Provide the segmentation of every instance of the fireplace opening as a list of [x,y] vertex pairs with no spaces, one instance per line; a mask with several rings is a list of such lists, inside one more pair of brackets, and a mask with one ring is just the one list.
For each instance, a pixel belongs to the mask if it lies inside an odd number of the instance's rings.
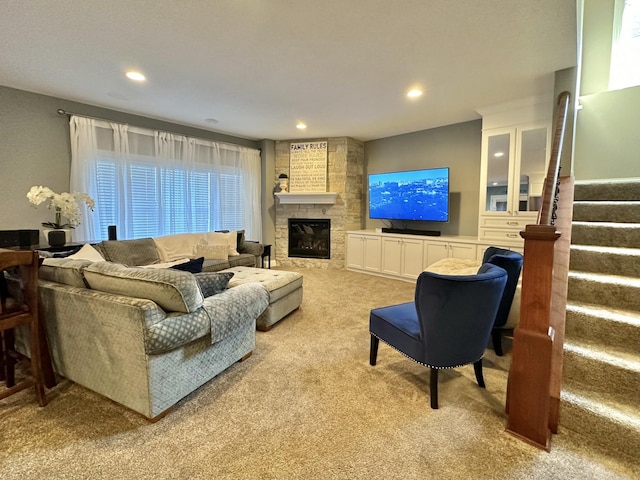
[[293,219],[288,219],[289,231],[289,244],[288,257],[330,259],[330,219]]

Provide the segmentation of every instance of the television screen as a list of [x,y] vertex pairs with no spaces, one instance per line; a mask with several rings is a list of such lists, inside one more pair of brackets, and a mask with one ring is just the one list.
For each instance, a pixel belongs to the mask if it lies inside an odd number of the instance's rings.
[[449,222],[449,168],[441,168],[373,174],[368,176],[369,199],[369,208],[370,218],[375,219],[402,220],[416,220],[442,222]]

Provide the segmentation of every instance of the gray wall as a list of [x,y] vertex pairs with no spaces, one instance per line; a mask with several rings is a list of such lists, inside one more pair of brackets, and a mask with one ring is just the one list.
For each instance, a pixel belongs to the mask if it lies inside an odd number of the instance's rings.
[[[407,228],[427,230],[439,230],[445,235],[477,236],[482,124],[481,119],[468,122],[365,142],[365,174],[440,167],[450,167],[450,223],[428,222],[407,222]],[[368,199],[366,197],[365,228],[370,229],[387,225],[381,221],[369,219],[368,214]]]
[[56,110],[60,109],[90,116],[99,117],[148,128],[161,130],[241,145],[258,149],[262,147],[259,142],[124,113],[65,100],[0,86],[0,190],[4,196],[0,213],[0,230],[27,229],[41,229],[41,222],[52,220],[52,213],[42,205],[34,209],[25,197],[27,192],[33,184],[46,186],[57,192],[69,192],[70,154],[69,126],[68,117],[56,114]]
[[632,87],[620,90],[608,91],[608,85],[611,53],[614,0],[584,0],[584,16],[582,24],[583,49],[582,54],[582,68],[580,82],[580,103],[582,107],[577,113],[574,164],[574,171],[576,180],[640,177],[640,162],[637,157],[640,150],[640,86]]

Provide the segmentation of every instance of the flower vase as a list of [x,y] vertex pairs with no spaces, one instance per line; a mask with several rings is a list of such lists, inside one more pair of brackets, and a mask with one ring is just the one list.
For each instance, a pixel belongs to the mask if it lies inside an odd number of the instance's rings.
[[63,246],[71,241],[71,229],[44,229],[43,233],[48,242],[51,247],[59,247]]

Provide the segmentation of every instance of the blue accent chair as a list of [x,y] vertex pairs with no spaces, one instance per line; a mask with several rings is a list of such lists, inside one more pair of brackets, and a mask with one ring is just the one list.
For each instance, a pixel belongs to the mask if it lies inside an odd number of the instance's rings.
[[490,264],[483,264],[476,275],[442,275],[429,272],[422,272],[417,280],[414,302],[373,309],[370,313],[370,365],[376,365],[379,339],[418,363],[430,367],[430,386],[431,408],[438,409],[438,370],[446,368],[453,368],[473,363],[478,386],[485,388],[482,372],[482,358],[487,345],[507,280],[507,273],[503,268]]
[[523,263],[523,255],[517,252],[492,246],[486,249],[483,256],[483,264],[489,263],[500,267],[507,271],[507,281],[501,301],[496,316],[492,331],[492,341],[495,353],[499,356],[503,356],[502,341],[503,333],[514,330],[512,327],[505,327],[507,322],[521,272]]

